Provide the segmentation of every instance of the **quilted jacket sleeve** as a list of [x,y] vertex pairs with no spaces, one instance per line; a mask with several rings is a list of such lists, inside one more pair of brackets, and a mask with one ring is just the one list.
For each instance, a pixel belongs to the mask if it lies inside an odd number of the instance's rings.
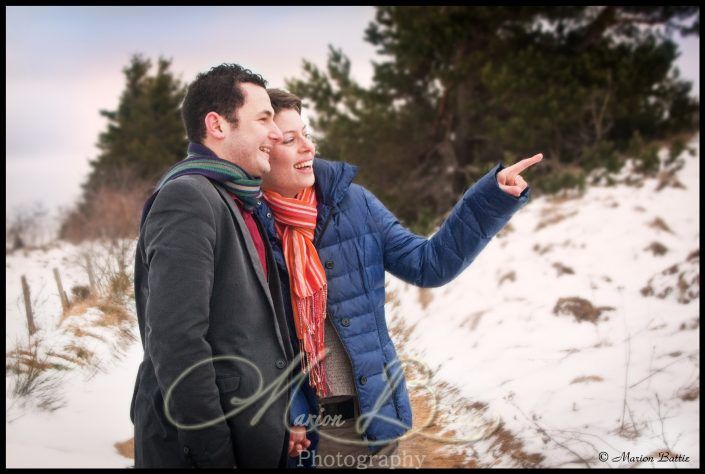
[[517,198],[501,190],[495,176],[504,166],[499,163],[465,192],[437,233],[430,238],[425,238],[414,234],[400,224],[396,217],[373,195],[366,190],[366,196],[370,213],[381,229],[383,242],[384,265],[386,270],[405,281],[421,287],[437,287],[445,284],[462,272],[475,258],[493,237],[528,200],[530,193],[529,187]]

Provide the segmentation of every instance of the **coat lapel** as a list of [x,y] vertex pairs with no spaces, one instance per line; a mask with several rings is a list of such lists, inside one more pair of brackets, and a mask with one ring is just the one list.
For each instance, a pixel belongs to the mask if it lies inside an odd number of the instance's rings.
[[[269,286],[266,280],[259,256],[251,236],[250,232],[245,223],[242,216],[233,199],[224,188],[216,183],[213,183],[221,196],[226,203],[243,238],[250,261],[255,270],[258,280],[264,291],[270,306],[274,321],[274,325],[278,341],[282,350],[286,354],[290,354],[292,350],[287,350],[283,340],[280,327]],[[269,271],[275,272],[277,268],[273,268]],[[271,253],[271,247],[268,252]],[[267,260],[269,260],[269,254]]]

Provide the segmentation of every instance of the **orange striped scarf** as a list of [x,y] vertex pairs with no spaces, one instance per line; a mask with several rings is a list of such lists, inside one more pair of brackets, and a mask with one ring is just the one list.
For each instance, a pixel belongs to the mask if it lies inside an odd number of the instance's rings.
[[327,285],[325,272],[313,243],[317,214],[315,190],[313,186],[300,191],[294,198],[287,198],[273,191],[264,191],[263,195],[273,212],[276,230],[281,242],[290,280],[292,304],[297,336],[303,356],[301,360],[303,373],[309,373],[309,382],[320,398],[326,396],[329,391],[322,359],[324,352],[324,322],[326,317]]

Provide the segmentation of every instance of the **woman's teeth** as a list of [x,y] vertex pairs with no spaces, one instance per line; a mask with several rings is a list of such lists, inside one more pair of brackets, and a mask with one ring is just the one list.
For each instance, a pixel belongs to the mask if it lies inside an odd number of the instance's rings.
[[270,147],[262,146],[260,146],[259,149],[260,150],[268,154],[270,153],[271,149]]
[[294,166],[295,169],[301,169],[308,168],[312,167],[312,160],[310,160],[308,161],[302,162],[295,165]]

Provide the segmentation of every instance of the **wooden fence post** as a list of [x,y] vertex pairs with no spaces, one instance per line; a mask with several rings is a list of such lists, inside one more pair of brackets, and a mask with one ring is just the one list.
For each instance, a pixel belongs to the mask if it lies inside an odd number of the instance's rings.
[[31,305],[30,291],[29,286],[24,275],[22,275],[21,280],[24,297],[24,301],[26,310],[26,314],[28,326],[28,329],[30,336],[35,333],[37,329],[34,323],[32,310]]
[[92,295],[97,295],[96,289],[96,285],[91,258],[90,259],[90,255],[85,255],[85,260],[86,268],[88,273],[90,289]]
[[65,292],[64,292],[61,280],[58,269],[54,267],[53,271],[57,286],[62,305],[64,311],[68,310],[69,305],[68,298]]

